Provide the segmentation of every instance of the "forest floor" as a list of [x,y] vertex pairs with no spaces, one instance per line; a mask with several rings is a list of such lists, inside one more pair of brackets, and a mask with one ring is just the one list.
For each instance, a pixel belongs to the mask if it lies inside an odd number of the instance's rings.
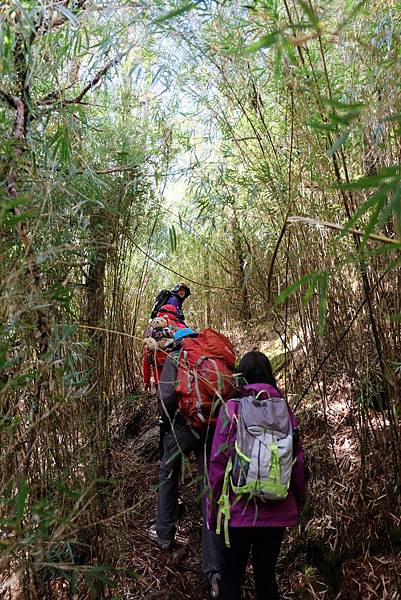
[[[120,557],[120,562],[138,575],[126,580],[120,593],[124,599],[191,600],[207,600],[209,596],[209,585],[202,573],[201,560],[201,517],[199,491],[196,481],[196,462],[191,460],[193,478],[189,474],[181,484],[180,489],[185,508],[184,516],[178,522],[175,550],[164,552],[148,540],[148,529],[154,521],[157,492],[156,488],[158,479],[157,432],[153,427],[149,428],[156,421],[152,403],[156,403],[154,397],[148,396],[142,399],[143,412],[140,419],[143,424],[136,423],[134,429],[130,429],[124,444],[114,451],[115,473],[124,484],[124,502],[135,507],[126,523],[128,546],[126,555]],[[284,599],[298,598],[293,588],[300,585],[294,581],[301,575],[293,568],[289,576],[288,563],[293,561],[291,554],[291,541],[287,538],[279,569],[279,580]],[[245,600],[254,599],[251,567],[250,567],[245,588]],[[147,412],[149,418],[143,418]]]
[[[374,507],[366,507],[366,523],[361,522],[358,490],[359,468],[353,450],[355,441],[347,404],[340,400],[338,390],[332,389],[330,408],[324,415],[303,407],[304,443],[307,455],[313,456],[312,475],[302,528],[295,528],[287,533],[278,566],[278,578],[283,600],[298,599],[397,600],[401,598],[397,582],[397,572],[401,573],[401,554],[393,550],[378,537],[373,552],[366,551],[368,535],[378,535],[369,525]],[[130,569],[134,576],[125,578],[118,592],[118,598],[160,600],[207,600],[209,586],[201,570],[201,522],[198,486],[190,476],[181,482],[181,495],[186,507],[185,514],[178,524],[177,543],[175,551],[163,552],[148,540],[148,529],[154,520],[157,492],[158,470],[158,429],[154,427],[156,420],[156,400],[153,395],[136,398],[135,409],[125,427],[125,434],[113,451],[114,475],[120,482],[120,500],[122,511],[127,511],[124,523],[125,552],[119,556],[119,566]],[[326,418],[336,432],[331,441],[336,447],[337,465],[332,465],[326,432]],[[251,566],[249,568],[245,587],[244,600],[254,598]],[[337,467],[343,474],[341,479],[334,473]],[[193,461],[193,474],[196,479],[196,466]],[[378,511],[375,526],[381,517]]]

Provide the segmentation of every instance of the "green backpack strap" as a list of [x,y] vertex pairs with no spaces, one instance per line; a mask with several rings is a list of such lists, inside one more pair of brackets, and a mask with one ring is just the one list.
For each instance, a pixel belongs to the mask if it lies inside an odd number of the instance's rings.
[[217,525],[216,532],[219,536],[221,532],[221,526],[223,515],[224,517],[224,533],[225,543],[228,548],[230,547],[229,535],[228,528],[230,517],[229,485],[230,481],[230,475],[232,468],[232,462],[231,457],[227,464],[225,472],[222,493],[218,501],[219,509],[217,519]]

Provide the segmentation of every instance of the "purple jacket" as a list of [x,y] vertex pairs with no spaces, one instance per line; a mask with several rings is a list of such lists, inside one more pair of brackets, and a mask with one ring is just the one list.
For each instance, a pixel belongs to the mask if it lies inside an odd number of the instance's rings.
[[[264,501],[247,497],[237,499],[230,485],[230,514],[229,527],[290,527],[299,524],[299,514],[305,491],[304,474],[304,456],[301,443],[299,440],[296,457],[296,461],[293,467],[290,487],[287,499]],[[229,400],[225,407],[221,407],[214,436],[208,474],[210,490],[207,500],[207,520],[208,528],[215,530],[218,510],[217,504],[222,492],[225,471],[229,458],[233,456],[237,429],[235,416],[239,413],[240,402],[236,400]],[[264,389],[270,396],[274,397],[281,394],[273,386],[265,384],[244,385],[240,393],[242,397],[257,394]],[[290,417],[293,428],[298,427],[295,418],[290,410]]]
[[182,304],[182,299],[177,296],[178,295],[172,294],[168,297],[168,298],[165,304],[170,304],[174,306],[177,310],[177,311],[181,310]]

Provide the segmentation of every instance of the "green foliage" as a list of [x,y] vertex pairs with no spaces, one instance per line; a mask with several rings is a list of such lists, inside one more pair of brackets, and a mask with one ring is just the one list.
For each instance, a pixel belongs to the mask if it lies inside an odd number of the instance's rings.
[[[92,524],[114,522],[119,483],[108,473],[112,443],[121,437],[121,397],[138,397],[139,378],[138,359],[150,306],[157,291],[182,279],[190,281],[193,293],[184,306],[188,321],[198,327],[207,324],[229,331],[250,322],[249,330],[280,328],[280,335],[299,330],[307,359],[301,381],[289,378],[282,343],[271,348],[277,368],[284,365],[289,392],[298,393],[321,367],[321,352],[345,339],[350,348],[339,347],[338,380],[353,373],[352,386],[360,386],[365,370],[377,371],[390,388],[397,369],[386,371],[388,364],[399,364],[395,351],[401,321],[398,306],[401,226],[401,171],[398,163],[400,127],[398,78],[400,45],[399,24],[390,8],[374,4],[369,12],[363,2],[313,2],[298,0],[295,6],[276,0],[210,3],[177,1],[167,2],[10,2],[2,8],[0,23],[0,179],[0,441],[2,465],[2,559],[4,564],[40,581],[61,576],[71,583],[71,593],[84,596],[88,588],[100,598],[106,588],[118,599],[116,557],[120,556],[119,537],[104,534]],[[23,135],[18,131],[16,99],[24,102]],[[290,215],[303,215],[303,222],[288,224]],[[333,236],[327,223],[343,227]],[[393,400],[389,423],[396,413]]]
[[155,18],[154,21],[156,23],[162,23],[170,20],[176,17],[181,16],[187,13],[195,8],[199,2],[186,2],[176,8],[171,10],[164,13],[160,16]]

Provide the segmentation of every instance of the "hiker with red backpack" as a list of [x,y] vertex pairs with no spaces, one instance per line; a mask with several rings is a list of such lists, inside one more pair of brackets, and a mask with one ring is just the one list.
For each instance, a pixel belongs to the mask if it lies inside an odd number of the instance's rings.
[[[150,319],[144,340],[145,344],[143,358],[143,382],[145,391],[150,391],[152,376],[156,386],[157,386],[163,366],[167,356],[168,349],[161,347],[160,327],[155,326],[154,321],[161,318],[166,319],[167,323],[164,327],[164,337],[171,337],[178,328],[186,327],[182,306],[183,302],[191,293],[190,288],[184,283],[178,283],[171,290],[165,289],[161,290],[156,297],[155,302],[151,311]],[[166,335],[167,328],[170,330],[170,334]],[[155,344],[152,343],[152,338],[155,339]]]
[[304,474],[304,458],[295,418],[278,389],[268,358],[260,352],[253,351],[244,355],[240,362],[238,371],[245,383],[240,388],[236,397],[221,407],[215,432],[209,467],[209,489],[207,507],[208,527],[222,536],[224,544],[219,600],[240,600],[248,558],[251,553],[257,600],[279,600],[279,594],[275,571],[285,528],[298,525],[305,487]]
[[[201,486],[204,490],[205,458],[209,454],[213,430],[219,405],[229,397],[233,388],[232,374],[235,361],[235,353],[230,341],[223,335],[211,329],[205,329],[198,334],[187,328],[178,330],[174,335],[173,349],[166,359],[158,386],[159,409],[167,429],[163,441],[163,453],[160,466],[156,518],[155,525],[149,529],[149,538],[164,550],[169,550],[174,543],[177,515],[180,472],[187,456],[193,452],[196,458],[199,474],[202,480]],[[203,493],[202,502],[203,525],[202,530],[202,556],[203,570],[210,580],[213,598],[218,598],[218,581],[220,576],[222,543],[218,536],[206,528],[206,499]]]
[[190,288],[185,283],[181,282],[174,286],[171,290],[164,289],[160,291],[156,297],[155,302],[151,311],[151,319],[155,318],[162,307],[168,304],[177,313],[181,321],[185,321],[184,315],[182,309],[182,305],[185,300],[191,293]]
[[155,317],[150,320],[144,340],[145,345],[143,359],[143,381],[145,390],[150,392],[152,375],[156,386],[159,381],[161,372],[169,350],[168,344],[172,339],[175,331],[186,326],[175,306],[171,304],[167,304],[162,306]]

